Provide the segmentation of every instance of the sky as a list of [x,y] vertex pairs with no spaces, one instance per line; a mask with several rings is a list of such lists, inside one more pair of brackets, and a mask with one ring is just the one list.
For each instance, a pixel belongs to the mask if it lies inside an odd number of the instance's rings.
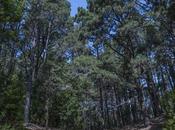
[[78,7],[82,7],[86,8],[87,6],[86,0],[69,0],[71,4],[71,16],[75,16],[77,13],[77,11]]

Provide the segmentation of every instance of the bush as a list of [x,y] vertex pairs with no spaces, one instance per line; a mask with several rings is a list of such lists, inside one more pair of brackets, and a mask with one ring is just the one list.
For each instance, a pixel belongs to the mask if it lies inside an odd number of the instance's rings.
[[164,130],[174,130],[175,128],[175,91],[171,91],[173,92],[168,93],[164,96],[162,100],[162,104],[163,104],[166,117],[165,127]]
[[0,111],[0,130],[10,130],[13,128],[10,126],[15,126],[22,124],[23,118],[23,113],[24,95],[24,83],[22,77],[16,74],[14,74],[10,76],[3,81],[0,80],[1,86],[1,90]]
[[6,124],[1,126],[0,125],[0,130],[15,130],[15,128],[14,128],[10,125]]

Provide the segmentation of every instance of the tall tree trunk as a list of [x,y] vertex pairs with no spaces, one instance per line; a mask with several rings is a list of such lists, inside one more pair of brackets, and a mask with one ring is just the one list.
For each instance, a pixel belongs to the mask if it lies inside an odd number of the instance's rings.
[[175,87],[175,72],[172,64],[171,66],[170,64],[169,68],[169,72],[171,76],[173,83],[173,90]]
[[162,67],[160,67],[161,75],[162,82],[164,93],[167,89],[166,86],[166,82],[164,81],[166,81],[164,77],[164,73],[163,72]]
[[103,92],[102,88],[101,83],[99,83],[99,87],[100,97],[100,104],[101,114],[104,121],[104,114],[103,101]]
[[144,115],[143,112],[144,114],[143,105],[144,107],[143,102],[144,102],[143,97],[144,99],[142,88],[140,81],[141,80],[136,81],[138,80],[135,80],[136,86],[137,84],[136,90],[138,98],[137,100],[138,100],[140,112],[139,113],[139,117],[138,115],[139,120],[142,120]]
[[166,70],[166,74],[168,78],[169,82],[171,86],[171,90],[172,89],[174,88],[174,84],[170,74],[167,67],[164,69]]
[[[112,117],[113,121],[112,119],[113,123],[113,126],[117,126],[116,121],[117,123],[116,118],[116,114],[113,106],[112,109]],[[114,97],[112,93],[111,95],[111,106],[112,106],[114,102]]]
[[123,126],[123,122],[121,113],[121,109],[120,106],[118,106],[120,103],[120,98],[117,92],[116,86],[114,84],[114,90],[116,105],[117,105],[116,108],[117,122],[118,127],[122,127]]
[[31,100],[32,91],[33,83],[35,75],[35,71],[33,68],[32,73],[29,73],[32,75],[29,75],[27,84],[26,95],[25,101],[24,116],[24,123],[27,124],[30,122],[30,114]]
[[155,117],[159,115],[160,110],[159,106],[160,107],[159,99],[156,93],[155,92],[154,88],[155,90],[154,86],[153,88],[154,84],[152,78],[149,73],[147,73],[147,77],[146,82],[147,80],[148,91],[150,95],[152,103],[153,112]]
[[31,103],[31,97],[32,85],[32,81],[28,81],[27,86],[26,92],[25,103],[24,116],[24,123],[27,124],[29,123],[30,107]]
[[106,125],[105,125],[108,129],[110,127],[109,114],[108,101],[107,91],[107,87],[105,85],[105,90],[104,91],[106,92],[104,92],[105,106],[105,121]]
[[46,99],[45,110],[46,110],[45,117],[46,122],[45,123],[45,129],[48,130],[49,116],[49,98]]

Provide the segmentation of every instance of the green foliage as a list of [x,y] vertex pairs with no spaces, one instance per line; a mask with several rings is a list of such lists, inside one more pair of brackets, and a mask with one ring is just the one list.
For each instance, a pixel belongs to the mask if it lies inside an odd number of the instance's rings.
[[21,77],[18,75],[14,74],[6,81],[3,82],[8,82],[6,86],[3,86],[2,97],[0,103],[0,112],[1,110],[0,117],[0,122],[15,123],[20,123],[23,119],[23,111],[24,93],[24,87],[23,82],[24,84],[22,77]]
[[0,130],[15,130],[15,128],[14,128],[10,125],[6,124],[1,126],[0,125]]
[[168,9],[168,13],[167,14],[169,18],[173,21],[175,21],[175,16],[174,12],[175,8],[175,3],[173,1],[172,3]]
[[175,129],[175,91],[173,91],[171,92],[166,94],[162,99],[162,103],[164,107],[165,111],[166,119],[165,126],[164,130],[171,130]]
[[3,22],[15,22],[19,21],[19,19],[21,18],[23,11],[22,13],[24,6],[24,4],[25,0],[0,0],[0,23]]
[[9,124],[5,124],[0,126],[0,130],[27,130],[20,124],[18,127],[15,123],[16,126],[15,127]]
[[62,105],[60,105],[60,117],[62,126],[66,126],[64,127],[69,128],[74,127],[71,129],[74,129],[81,130],[82,126],[82,119],[80,106],[79,99],[80,98],[76,92],[75,90],[68,90],[63,92],[59,95],[62,100],[61,99]]

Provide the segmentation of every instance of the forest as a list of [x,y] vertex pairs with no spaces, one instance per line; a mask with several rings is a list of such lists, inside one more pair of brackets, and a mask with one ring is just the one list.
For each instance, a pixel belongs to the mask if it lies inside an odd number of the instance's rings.
[[127,130],[175,130],[175,0],[87,0],[87,8],[79,7],[76,15],[71,17],[71,4],[69,0],[0,0],[0,130]]

